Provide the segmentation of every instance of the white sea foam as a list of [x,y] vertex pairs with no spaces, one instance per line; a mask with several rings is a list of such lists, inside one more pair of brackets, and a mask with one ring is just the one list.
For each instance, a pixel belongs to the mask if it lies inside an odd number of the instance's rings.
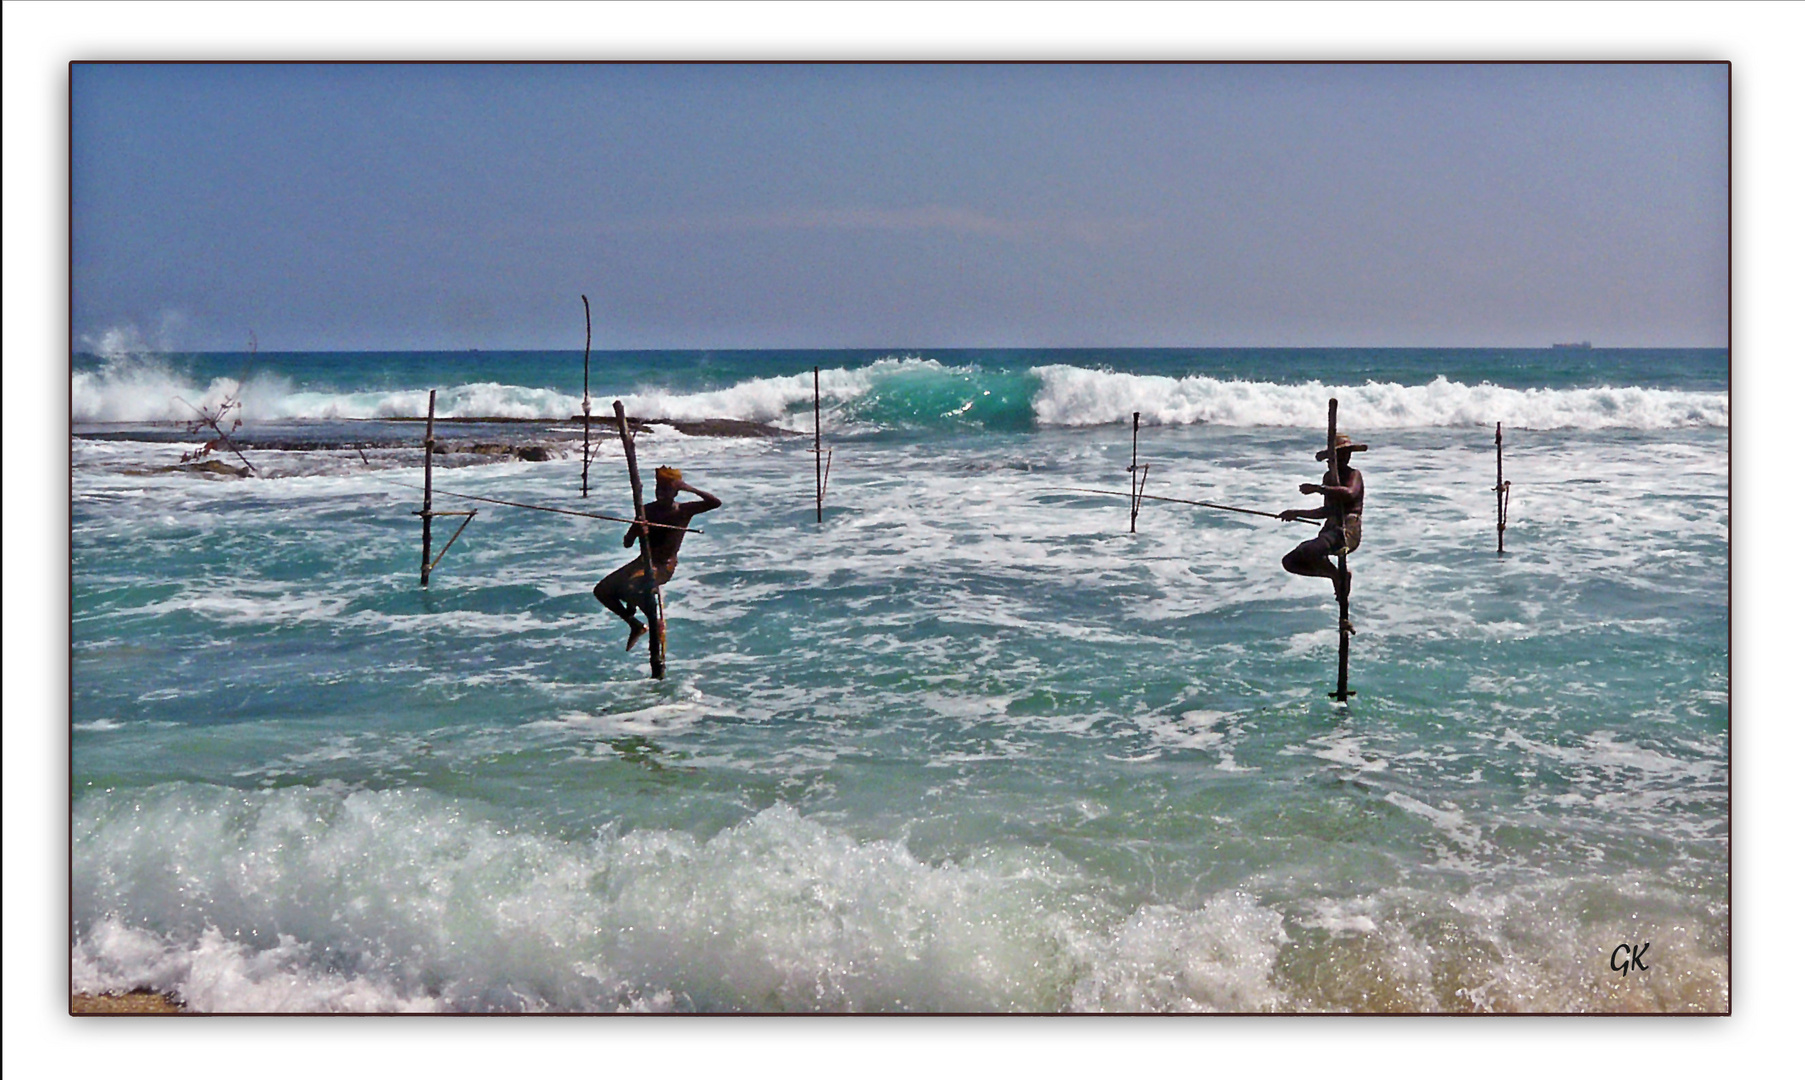
[[1400,792],[1393,791],[1386,794],[1385,801],[1430,822],[1438,832],[1454,842],[1458,847],[1470,851],[1479,849],[1485,845],[1477,827],[1467,822],[1464,813],[1452,803],[1446,803],[1440,808],[1433,807]]
[[[841,446],[825,525],[815,526],[801,440],[685,440],[680,463],[729,500],[690,544],[671,594],[675,679],[654,685],[586,590],[624,556],[617,525],[488,507],[422,591],[411,566],[418,494],[359,477],[288,478],[248,484],[120,475],[113,442],[77,448],[75,509],[78,758],[84,776],[125,776],[112,803],[81,804],[75,843],[78,989],[157,985],[211,1009],[969,1009],[1712,1008],[1725,1002],[1723,919],[1704,899],[1721,876],[1726,674],[1712,664],[1709,613],[1728,603],[1723,431],[1545,436],[1506,456],[1516,486],[1509,559],[1492,557],[1491,435],[1409,432],[1371,441],[1369,530],[1355,586],[1357,727],[1334,731],[1312,683],[1333,670],[1333,597],[1325,582],[1284,576],[1277,559],[1310,529],[1155,503],[1128,536],[1124,499],[1054,494],[1053,485],[1117,486],[1128,447],[1124,429],[969,440],[881,440]],[[1275,510],[1293,504],[1316,436],[1197,426],[1141,432],[1155,491]],[[309,723],[219,725],[183,767],[277,792],[143,788],[194,730],[179,701],[154,701],[178,681],[239,719],[260,720],[272,703]],[[452,489],[575,507],[569,462],[460,469]],[[1675,962],[1632,990],[1603,979],[1608,942],[1658,917]],[[385,790],[456,771],[459,792],[493,790],[532,760],[543,763],[510,811],[418,790],[324,791],[326,776]],[[111,641],[193,658],[237,642],[255,654],[267,697],[196,663],[172,674]],[[1043,827],[1039,808],[1072,792],[1101,806],[1097,827]],[[685,764],[651,780],[606,741],[623,734],[660,742],[646,754]],[[1685,898],[1644,903],[1617,882],[1654,866]],[[1530,890],[1525,879],[1564,880],[1578,864],[1605,883],[1590,891]],[[794,802],[731,823],[685,806],[769,807],[774,796]],[[1434,878],[1419,896],[1370,891],[1399,873]],[[613,814],[698,830],[573,825]],[[1656,696],[1637,691],[1651,663],[1676,680]],[[1675,465],[1656,493],[1643,465],[1653,455]],[[1383,863],[1377,876],[1338,869],[1369,852]],[[1357,895],[1319,896],[1326,874]],[[611,768],[645,791],[609,791]],[[543,811],[562,831],[516,824]]]
[[[814,375],[812,371],[793,375],[750,379],[720,390],[686,393],[663,391],[640,392],[623,396],[623,404],[633,415],[686,419],[728,418],[778,424],[814,398]],[[821,372],[821,398],[826,407],[854,400],[870,391],[874,377],[909,370],[939,370],[939,365],[933,361],[892,359],[880,361],[859,369],[830,368]]]
[[1195,911],[1162,904],[1118,912],[1088,897],[1077,870],[1049,853],[992,851],[961,864],[926,865],[897,842],[852,840],[779,806],[706,840],[656,830],[580,842],[556,841],[496,827],[469,807],[420,793],[236,792],[186,787],[139,793],[137,811],[89,800],[78,810],[78,935],[72,959],[73,991],[108,992],[145,986],[171,993],[198,1011],[612,1010],[658,1008],[826,1010],[1264,1010],[1283,1002],[1271,979],[1283,918],[1242,893],[1210,897]]
[[1077,981],[1071,1006],[1077,1011],[1190,1012],[1265,1012],[1284,1007],[1288,997],[1272,983],[1280,948],[1289,942],[1280,912],[1261,906],[1253,897],[1232,891],[1212,896],[1199,909],[1189,911],[1163,904],[1139,908],[1103,942],[1099,955],[1087,956],[1089,971]]
[[[124,353],[108,358],[98,370],[71,373],[71,420],[80,423],[196,420],[197,413],[188,403],[212,410],[236,395],[243,405],[231,415],[249,421],[415,417],[425,415],[427,388],[327,392],[294,389],[287,379],[253,370],[247,379],[217,378],[202,387],[159,356]],[[621,394],[597,393],[591,401],[602,402],[618,395],[631,415],[677,419],[729,418],[777,424],[814,399],[813,372],[749,379],[723,389],[693,392],[650,390]],[[546,388],[491,382],[468,382],[437,388],[436,415],[447,418],[494,417],[513,419],[565,420],[582,412],[582,397]],[[828,408],[869,393],[875,379],[913,372],[929,374],[946,370],[933,360],[902,358],[881,360],[857,369],[838,368],[821,371],[821,398]]]
[[1570,389],[1509,389],[1486,384],[1471,386],[1439,377],[1424,386],[1369,382],[1360,386],[1337,386],[1316,382],[1288,384],[1219,379],[1206,376],[1175,377],[1121,373],[1055,365],[1033,369],[1043,384],[1033,403],[1036,419],[1043,425],[1077,426],[1126,423],[1139,411],[1143,423],[1248,426],[1313,427],[1320,424],[1325,399],[1339,398],[1344,427],[1357,433],[1386,429],[1489,425],[1501,421],[1510,429],[1723,427],[1728,425],[1728,393],[1625,387]]
[[552,840],[491,825],[473,807],[418,792],[234,792],[182,787],[138,794],[139,806],[85,804],[78,823],[76,991],[110,991],[146,985],[174,993],[195,1008],[528,1010],[705,1009],[1046,1009],[1063,1007],[1058,928],[1077,923],[1081,899],[1058,887],[1071,873],[1043,856],[978,859],[965,866],[921,864],[898,842],[857,842],[778,806],[707,840],[663,831],[638,831],[588,842]]
[[[1727,954],[1713,927],[1721,916],[1633,878],[1555,880],[1453,897],[1398,887],[1349,897],[1305,896],[1283,903],[1234,887],[1184,902],[1111,902],[1083,870],[1048,850],[995,848],[955,862],[925,863],[898,841],[854,838],[780,804],[705,839],[663,830],[608,831],[587,839],[558,839],[496,824],[479,805],[422,792],[286,789],[253,793],[175,785],[78,801],[75,816],[73,992],[114,992],[144,987],[173,994],[195,1011],[614,1011],[619,1010],[1118,1011],[1722,1009],[1727,998]],[[1660,940],[1663,962],[1633,986],[1613,980],[1602,959],[1624,935]]]
[[[203,412],[221,417],[225,427],[237,418],[248,421],[293,415],[292,392],[286,379],[268,376],[241,380],[221,376],[201,385],[175,373],[165,362],[156,359],[132,357],[106,363],[99,371],[75,371],[71,377],[71,419],[75,422],[102,422],[198,421]],[[225,408],[233,400],[240,402],[237,408]]]
[[[1511,389],[1487,384],[1469,385],[1440,377],[1421,385],[1371,382],[1342,386],[1313,382],[1293,384],[1188,376],[1145,375],[1049,364],[1030,369],[1038,388],[1025,408],[1041,426],[1058,427],[1127,423],[1136,411],[1148,425],[1208,424],[1227,427],[1316,427],[1326,397],[1339,397],[1345,424],[1352,431],[1492,425],[1531,430],[1712,428],[1728,426],[1728,392],[1629,387]],[[426,388],[328,392],[296,389],[280,376],[254,371],[244,383],[224,377],[199,386],[156,356],[121,355],[71,377],[73,422],[187,421],[197,418],[191,405],[212,409],[235,395],[243,404],[233,415],[251,421],[409,417],[425,414]],[[826,429],[859,430],[910,416],[916,422],[968,416],[1004,374],[904,356],[819,373]],[[723,388],[697,391],[651,388],[597,394],[597,402],[619,396],[632,415],[678,419],[724,418],[805,427],[803,413],[814,398],[813,372],[753,378]],[[562,420],[581,412],[581,397],[547,388],[492,382],[468,382],[439,388],[438,416]],[[860,409],[876,394],[891,412],[864,416]]]

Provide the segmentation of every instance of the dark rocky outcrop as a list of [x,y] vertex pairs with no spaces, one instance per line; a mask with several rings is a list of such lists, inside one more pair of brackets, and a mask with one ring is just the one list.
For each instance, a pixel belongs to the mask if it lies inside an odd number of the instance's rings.
[[[682,420],[666,418],[644,418],[628,417],[629,426],[637,432],[653,425],[667,426],[687,435],[721,437],[772,437],[802,434],[768,424],[729,418],[712,418],[697,420]],[[582,420],[581,416],[572,418],[578,422]]]

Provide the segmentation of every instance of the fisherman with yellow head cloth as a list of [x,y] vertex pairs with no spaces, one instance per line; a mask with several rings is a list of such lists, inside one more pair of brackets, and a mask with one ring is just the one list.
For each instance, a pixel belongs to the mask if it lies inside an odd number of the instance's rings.
[[[641,515],[648,523],[673,527],[646,529],[655,583],[661,587],[672,578],[678,563],[678,552],[691,518],[722,506],[721,500],[684,482],[681,471],[670,466],[656,469],[655,500],[644,505]],[[635,616],[635,609],[652,619],[657,617],[651,587],[647,580],[643,560],[636,558],[599,581],[593,591],[598,601],[628,623],[630,630],[626,648],[630,650],[648,627]],[[623,540],[623,547],[633,547],[641,536],[642,526],[636,523],[627,530]],[[678,492],[688,492],[699,497],[699,501],[675,502]]]

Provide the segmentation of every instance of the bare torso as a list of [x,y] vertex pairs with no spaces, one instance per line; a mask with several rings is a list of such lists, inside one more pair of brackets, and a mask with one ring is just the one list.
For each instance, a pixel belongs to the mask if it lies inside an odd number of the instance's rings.
[[[677,528],[654,528],[650,530],[649,545],[651,560],[661,578],[667,578],[675,570],[679,550],[686,534],[681,530],[687,527],[695,514],[714,507],[702,502],[671,503],[667,506],[653,501],[644,505],[642,512],[645,519],[655,525],[669,525]],[[636,536],[638,526],[632,532]]]
[[1336,478],[1326,471],[1322,480],[1324,520],[1328,524],[1341,525],[1345,517],[1358,517],[1363,513],[1364,493],[1363,477],[1357,469],[1348,468],[1343,470],[1342,485],[1338,488],[1332,486]]

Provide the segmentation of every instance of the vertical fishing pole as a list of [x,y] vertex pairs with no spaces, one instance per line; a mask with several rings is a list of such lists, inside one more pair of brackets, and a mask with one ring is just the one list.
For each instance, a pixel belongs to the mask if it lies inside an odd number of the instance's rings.
[[432,525],[432,459],[434,448],[433,425],[436,408],[436,389],[429,391],[429,401],[426,419],[426,431],[424,441],[424,487],[423,504],[421,512],[423,531],[420,583],[423,587],[428,585],[431,568]]
[[1138,491],[1135,483],[1139,475],[1138,466],[1138,434],[1140,411],[1134,411],[1132,421],[1131,463],[1129,467],[1130,491],[1130,531],[1135,534],[1139,507]]
[[1133,428],[1131,458],[1131,464],[1128,468],[1130,483],[1130,531],[1134,534],[1150,464],[1142,465],[1138,463],[1138,434],[1140,411],[1135,411],[1132,422]]
[[824,496],[821,451],[819,369],[817,365],[814,369],[814,450],[816,482],[817,523],[823,522],[823,504]]
[[1495,488],[1497,503],[1497,537],[1498,543],[1497,552],[1500,556],[1505,553],[1504,539],[1508,501],[1509,484],[1504,480],[1502,470],[1502,424],[1500,420],[1497,425],[1495,436],[1497,459],[1497,480]]
[[[1338,590],[1340,620],[1338,625],[1339,645],[1337,689],[1331,696],[1336,700],[1345,702],[1351,693],[1347,687],[1350,637],[1349,630],[1349,594],[1352,589],[1342,588]],[[1328,405],[1327,441],[1329,486],[1338,488],[1342,483],[1336,441],[1338,399],[1331,398]],[[1347,578],[1347,559],[1345,521],[1343,517],[1342,546],[1337,552],[1337,566],[1342,582]]]
[[650,549],[649,528],[644,527],[644,509],[643,490],[636,457],[634,442],[622,402],[615,400],[614,410],[623,446],[633,497],[633,515],[640,527],[639,544],[647,591],[653,610],[644,612],[648,621],[651,677],[662,680],[665,676],[665,626],[661,592],[657,582]]
[[582,401],[584,433],[582,477],[581,487],[582,497],[587,499],[588,489],[588,473],[591,460],[590,443],[591,401],[589,379],[589,368],[591,337],[591,323],[589,303],[585,293],[582,297],[585,314],[584,392]]

